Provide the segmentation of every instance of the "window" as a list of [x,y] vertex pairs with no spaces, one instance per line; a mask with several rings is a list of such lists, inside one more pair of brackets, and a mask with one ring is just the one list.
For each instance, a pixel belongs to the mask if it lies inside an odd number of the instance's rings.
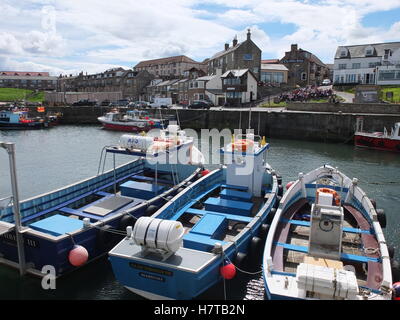
[[372,56],[373,54],[373,48],[372,47],[368,47],[365,52],[365,55],[368,56]]
[[226,85],[238,85],[242,82],[240,82],[240,78],[225,78],[223,83]]
[[258,73],[258,67],[254,67],[253,70],[254,73]]
[[355,83],[356,81],[356,75],[354,74],[347,74],[346,77],[346,81],[344,82],[349,83]]
[[384,60],[387,60],[388,58],[391,54],[391,53],[390,49],[385,49],[384,52]]
[[361,65],[361,63],[353,63],[352,65],[352,69],[360,69]]
[[307,73],[303,72],[301,74],[301,80],[303,81],[307,80]]
[[238,99],[242,97],[242,92],[227,92],[226,95],[227,98],[234,99]]
[[345,68],[347,67],[346,64],[339,64],[338,67],[339,65],[339,70],[347,69]]
[[[389,70],[391,71],[380,71],[379,74],[379,80],[394,80],[395,78],[395,71],[393,70]],[[399,72],[398,75],[399,77]]]
[[244,54],[243,56],[243,60],[249,61],[253,60],[252,54]]
[[347,55],[347,51],[348,50],[344,49],[340,52],[340,57],[346,57]]

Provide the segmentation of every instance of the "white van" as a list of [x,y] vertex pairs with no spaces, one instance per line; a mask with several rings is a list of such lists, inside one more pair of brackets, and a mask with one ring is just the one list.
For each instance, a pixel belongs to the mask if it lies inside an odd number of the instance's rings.
[[154,102],[150,103],[150,107],[153,108],[170,108],[172,105],[172,98],[156,98],[155,97]]

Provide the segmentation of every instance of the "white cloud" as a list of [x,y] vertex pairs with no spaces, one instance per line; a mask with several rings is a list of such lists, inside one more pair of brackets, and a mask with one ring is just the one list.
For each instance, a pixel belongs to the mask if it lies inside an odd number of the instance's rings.
[[[59,72],[77,72],[81,71],[98,72],[113,66],[131,67],[141,60],[183,54],[200,61],[222,50],[225,42],[231,42],[236,33],[240,41],[246,38],[247,27],[251,27],[253,40],[262,50],[266,58],[281,58],[290,48],[290,43],[298,43],[299,47],[313,52],[325,62],[331,62],[337,45],[344,44],[392,41],[399,40],[400,21],[388,29],[380,28],[367,28],[362,25],[362,20],[367,14],[400,7],[399,0],[387,0],[379,2],[372,0],[306,0],[302,1],[288,0],[168,0],[150,0],[139,2],[135,0],[120,0],[112,2],[104,0],[71,1],[67,0],[2,0],[0,6],[3,18],[0,22],[0,54],[3,69],[5,62],[14,63],[13,66],[46,68]],[[284,36],[277,37],[269,30],[260,28],[261,24],[275,22],[295,26],[295,31]],[[208,10],[207,4],[213,4],[214,10]]]

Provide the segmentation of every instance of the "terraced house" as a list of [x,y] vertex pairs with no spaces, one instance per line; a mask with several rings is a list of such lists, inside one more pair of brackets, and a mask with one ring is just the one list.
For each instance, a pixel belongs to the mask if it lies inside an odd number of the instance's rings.
[[222,74],[229,70],[248,69],[253,73],[258,80],[260,79],[261,61],[261,50],[251,39],[251,34],[250,29],[248,29],[246,41],[238,42],[236,36],[233,40],[231,47],[227,42],[223,50],[215,54],[207,61],[208,67],[208,75],[216,74],[216,69],[221,69]]
[[383,43],[343,46],[339,46],[336,51],[333,72],[334,84],[366,84],[389,85],[400,85],[400,42],[391,42],[389,43]]
[[310,52],[299,48],[297,44],[291,44],[291,50],[285,53],[285,55],[280,61],[288,70],[288,76],[287,83],[292,86],[300,85],[301,87],[309,85],[320,85],[325,78],[329,78],[329,70],[327,66],[316,56]]
[[47,90],[52,91],[57,88],[57,77],[50,76],[48,72],[31,72],[9,71],[0,71],[0,88],[14,88],[36,90]]
[[183,55],[179,55],[181,56],[176,56],[157,59],[142,61],[137,64],[133,69],[135,71],[146,71],[153,75],[153,76],[157,78],[161,78],[164,80],[180,78],[184,77],[186,71],[192,68],[203,70],[205,73],[207,67],[204,63],[193,61],[195,60]]
[[121,92],[123,98],[130,98],[137,101],[143,93],[145,88],[154,77],[146,71],[140,71],[126,70],[122,68],[112,68],[102,73],[87,75],[82,72],[76,76],[60,76],[58,80],[58,91],[63,92]]

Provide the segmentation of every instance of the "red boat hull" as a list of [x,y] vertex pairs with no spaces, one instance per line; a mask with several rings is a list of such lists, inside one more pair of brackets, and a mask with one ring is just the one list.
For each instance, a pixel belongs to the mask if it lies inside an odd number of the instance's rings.
[[141,127],[127,125],[113,124],[107,123],[103,123],[103,127],[106,129],[111,130],[129,132],[135,132],[148,131],[154,128],[154,127],[151,126]]
[[400,140],[391,139],[389,138],[379,137],[363,136],[365,135],[356,134],[355,137],[355,144],[357,147],[361,147],[380,150],[391,151],[400,152]]

